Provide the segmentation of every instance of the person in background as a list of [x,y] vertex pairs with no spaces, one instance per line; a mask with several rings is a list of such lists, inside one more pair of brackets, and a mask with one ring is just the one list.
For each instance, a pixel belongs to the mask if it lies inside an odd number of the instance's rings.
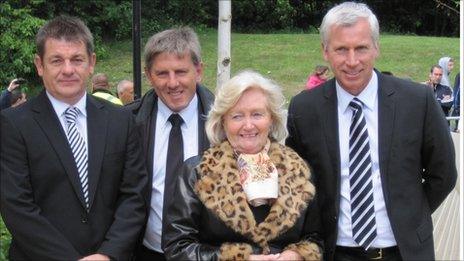
[[126,105],[133,102],[134,100],[134,85],[132,81],[127,80],[123,80],[119,82],[117,86],[117,95],[118,97],[124,105]]
[[440,82],[441,85],[447,86],[451,88],[451,82],[449,78],[451,72],[454,67],[454,59],[449,57],[443,57],[439,59],[438,64],[439,65],[440,65],[443,70],[443,75]]
[[440,83],[443,76],[443,68],[439,65],[433,65],[430,70],[429,79],[425,84],[429,86],[433,89],[436,99],[440,105],[442,109],[446,118],[448,115],[453,103],[452,95],[452,91],[450,87],[443,85]]
[[306,89],[311,89],[327,81],[328,77],[329,70],[328,66],[322,65],[317,65],[314,71],[308,78],[306,85]]
[[166,217],[166,225],[163,248],[169,260],[322,260],[322,250],[317,243],[318,228],[317,212],[310,211],[308,207],[313,201],[316,191],[311,181],[311,171],[307,164],[291,149],[281,144],[287,134],[285,126],[286,118],[285,99],[279,86],[255,72],[244,71],[229,80],[218,90],[215,102],[208,115],[206,126],[207,135],[212,145],[203,155],[192,158],[185,162],[182,175],[178,180],[174,198],[169,205]]
[[6,108],[19,106],[19,105],[24,103],[27,101],[26,96],[26,94],[21,91],[18,87],[21,85],[21,81],[24,81],[24,79],[13,79],[10,83],[7,89],[3,90],[0,95],[0,110],[6,109]]
[[[452,116],[460,116],[460,73],[457,73],[456,78],[455,76],[454,88],[453,93],[454,91],[453,109],[451,115]],[[455,120],[455,124],[453,130],[455,132],[459,132],[459,119],[457,120]]]
[[11,98],[10,103],[11,103],[11,107],[16,107],[26,102],[27,101],[26,94],[27,93],[22,92],[20,88],[13,90],[11,94]]
[[184,160],[196,155],[200,155],[210,146],[204,129],[205,117],[214,99],[214,95],[205,87],[200,84],[203,76],[203,65],[201,57],[201,49],[197,34],[190,27],[181,27],[162,31],[152,36],[145,45],[144,55],[145,65],[145,74],[152,87],[142,98],[125,107],[133,112],[136,116],[136,120],[143,142],[143,146],[149,174],[149,182],[145,193],[146,201],[150,203],[147,208],[148,218],[143,239],[136,252],[136,260],[165,260],[161,245],[164,229],[165,207],[173,197],[174,184],[180,173],[180,168]]
[[129,260],[132,256],[135,245],[145,219],[145,203],[142,192],[146,185],[147,175],[138,134],[132,114],[121,107],[113,106],[86,93],[87,80],[93,72],[96,61],[92,33],[80,19],[66,16],[59,16],[47,22],[36,34],[37,53],[34,59],[34,63],[45,88],[40,94],[18,108],[1,111],[0,138],[0,213],[12,237],[8,259],[16,260]]
[[331,8],[324,17],[320,28],[323,56],[330,65],[335,77],[312,91],[299,93],[290,101],[288,125],[289,134],[286,144],[297,152],[312,168],[315,180],[324,238],[324,259],[329,260],[434,260],[433,225],[431,215],[440,205],[456,184],[457,174],[453,144],[446,121],[431,89],[417,83],[385,75],[374,69],[375,60],[380,55],[378,19],[367,5],[354,2],[345,2]]
[[114,96],[110,89],[108,78],[106,75],[107,74],[99,73],[93,76],[91,80],[92,84],[92,95],[103,99],[118,105],[123,105],[123,104],[120,99]]

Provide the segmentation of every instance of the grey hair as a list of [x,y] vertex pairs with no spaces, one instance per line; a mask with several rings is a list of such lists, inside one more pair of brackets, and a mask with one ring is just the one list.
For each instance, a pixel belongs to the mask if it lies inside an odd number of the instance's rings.
[[245,91],[252,88],[256,88],[263,91],[267,99],[267,106],[271,114],[272,124],[269,134],[270,137],[279,142],[283,141],[287,137],[288,133],[286,128],[287,112],[285,105],[286,101],[281,89],[274,81],[266,78],[254,71],[247,70],[239,73],[221,86],[217,91],[215,100],[213,106],[209,112],[205,126],[206,133],[209,140],[212,145],[217,145],[226,139],[226,136],[223,123],[223,117],[238,101]]
[[36,50],[39,57],[43,59],[44,54],[45,50],[45,46],[46,40],[50,39],[55,39],[59,40],[63,39],[69,42],[77,42],[81,41],[85,44],[88,55],[91,56],[94,51],[93,35],[83,21],[78,18],[69,16],[61,15],[49,21],[43,26],[41,27],[36,35]]
[[353,2],[345,2],[331,8],[324,17],[321,24],[320,29],[320,34],[321,38],[324,48],[326,48],[329,40],[331,26],[336,25],[347,27],[352,26],[357,23],[359,19],[367,19],[370,28],[372,40],[376,47],[378,46],[379,40],[379,24],[377,18],[371,10],[366,4]]
[[154,60],[158,54],[165,53],[174,54],[182,58],[186,52],[190,52],[193,64],[198,66],[201,62],[201,48],[197,34],[189,27],[180,27],[178,28],[174,28],[157,33],[152,36],[145,45],[144,54],[145,65],[146,69],[150,70]]
[[128,83],[132,83],[132,81],[125,79],[123,80],[122,80],[118,83],[117,88],[117,93],[119,93],[123,91],[123,89],[124,85]]

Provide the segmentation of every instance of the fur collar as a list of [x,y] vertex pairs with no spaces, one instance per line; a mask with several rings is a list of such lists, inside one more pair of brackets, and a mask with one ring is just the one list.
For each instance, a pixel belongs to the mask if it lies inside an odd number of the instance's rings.
[[264,221],[257,225],[252,212],[247,202],[246,197],[239,180],[239,174],[233,150],[227,140],[221,144],[206,151],[200,163],[197,167],[199,178],[195,186],[195,191],[205,206],[209,209],[230,228],[248,238],[263,248],[264,253],[269,251],[268,242],[274,239],[294,226],[295,223],[307,206],[308,202],[314,198],[315,189],[310,180],[310,170],[304,161],[291,149],[272,141],[268,154],[278,170],[279,178],[279,197],[271,207],[269,214]]

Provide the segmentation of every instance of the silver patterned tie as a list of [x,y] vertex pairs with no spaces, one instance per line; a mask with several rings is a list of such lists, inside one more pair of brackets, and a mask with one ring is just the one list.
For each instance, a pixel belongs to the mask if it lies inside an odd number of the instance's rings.
[[367,250],[374,240],[377,235],[373,194],[372,175],[372,164],[370,154],[369,137],[367,127],[362,108],[363,104],[358,98],[354,98],[349,105],[353,111],[350,128],[349,149],[349,168],[350,194],[352,230],[354,241]]
[[73,153],[77,168],[78,169],[79,177],[87,211],[89,210],[89,205],[88,182],[88,159],[87,148],[86,143],[84,139],[81,135],[76,125],[76,120],[79,113],[79,109],[75,107],[70,107],[65,111],[65,115],[67,126],[67,136],[69,144]]

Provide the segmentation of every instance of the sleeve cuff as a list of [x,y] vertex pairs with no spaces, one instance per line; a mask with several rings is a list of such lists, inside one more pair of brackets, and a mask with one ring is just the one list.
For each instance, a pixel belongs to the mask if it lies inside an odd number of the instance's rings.
[[308,241],[299,241],[301,242],[291,244],[287,246],[284,250],[291,250],[296,252],[302,256],[304,260],[322,260],[322,252],[320,247],[315,243]]
[[250,255],[254,252],[253,251],[251,245],[244,243],[225,243],[221,245],[219,253],[219,260],[248,260]]

